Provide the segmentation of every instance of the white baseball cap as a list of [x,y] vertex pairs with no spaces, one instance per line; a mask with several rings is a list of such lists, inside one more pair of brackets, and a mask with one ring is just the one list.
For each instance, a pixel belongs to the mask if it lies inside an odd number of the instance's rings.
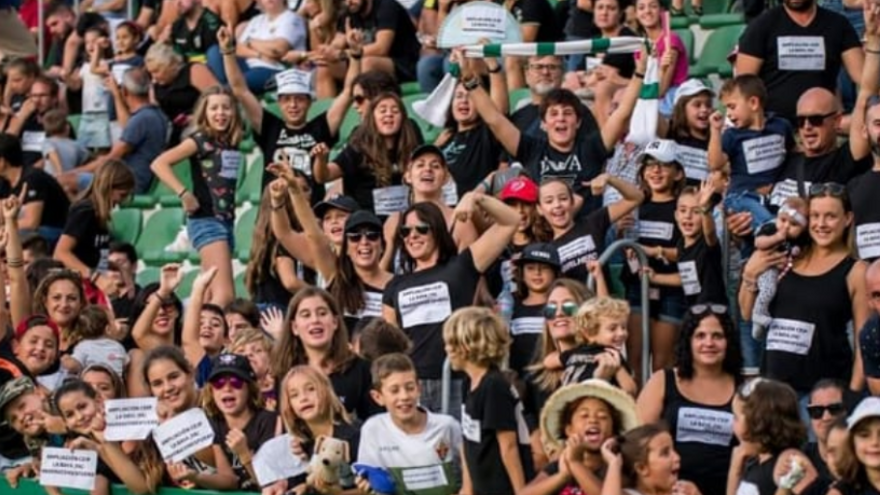
[[705,85],[703,81],[699,79],[688,79],[679,86],[674,98],[673,106],[677,105],[680,99],[696,95],[705,92],[710,93],[714,98],[715,94],[713,89]]
[[866,419],[877,417],[880,418],[880,397],[867,397],[861,401],[847,420],[847,427],[850,431],[860,422]]
[[311,72],[304,71],[294,68],[287,70],[279,73],[275,75],[278,95],[287,95],[300,94],[313,96],[311,85]]
[[642,157],[643,162],[645,158],[649,157],[653,158],[663,163],[671,163],[676,161],[677,153],[677,146],[675,142],[671,140],[661,139],[657,139],[648,144],[644,150]]

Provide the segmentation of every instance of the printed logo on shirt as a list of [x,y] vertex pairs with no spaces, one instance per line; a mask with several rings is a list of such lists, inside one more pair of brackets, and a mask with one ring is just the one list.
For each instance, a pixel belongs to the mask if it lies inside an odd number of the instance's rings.
[[220,177],[227,179],[237,179],[239,171],[241,168],[243,156],[238,150],[223,150],[221,153],[221,164]]
[[880,257],[880,223],[867,223],[856,226],[856,243],[860,259],[870,259]]
[[421,325],[440,323],[446,320],[452,313],[450,292],[447,284],[443,281],[402,290],[398,296],[398,305],[403,327],[408,328]]
[[512,320],[510,326],[510,331],[511,335],[541,334],[545,324],[545,319],[542,317],[520,317]]
[[[280,147],[276,149],[273,155],[273,163],[286,163],[291,169],[299,171],[308,177],[312,177],[311,157],[308,151],[309,147],[301,148],[293,145]],[[311,135],[296,135],[287,140],[294,140],[292,138],[307,137],[307,140],[302,140],[302,142],[314,141]],[[279,137],[279,142],[282,140]]]
[[776,169],[781,165],[786,155],[785,143],[785,139],[782,135],[774,134],[746,140],[742,142],[742,146],[747,167],[747,170],[750,175],[755,175]]
[[464,403],[461,407],[461,423],[462,435],[468,440],[472,442],[479,443],[481,442],[481,424],[479,420],[476,420],[470,417],[466,410]]
[[736,495],[761,495],[757,485],[747,481],[741,481],[737,488]]
[[46,137],[46,133],[42,131],[23,131],[21,138],[22,150],[30,152],[42,152]]
[[672,239],[674,228],[674,224],[667,222],[640,220],[638,223],[639,237],[643,238],[663,240],[668,241]]
[[767,350],[783,352],[807,356],[811,347],[816,324],[796,320],[776,318],[771,322],[767,337]]
[[690,407],[683,407],[678,410],[676,442],[692,442],[722,446],[729,446],[733,435],[733,416],[730,412]]
[[589,260],[597,259],[596,246],[594,241],[592,235],[586,235],[571,241],[563,245],[558,248],[558,253],[562,263],[561,272],[565,273],[572,270],[577,267],[583,265]]
[[805,71],[824,71],[826,67],[826,50],[823,36],[783,36],[777,38],[778,70]]
[[575,154],[570,154],[562,161],[556,161],[545,155],[540,161],[541,178],[552,177],[560,178],[566,180],[574,181],[578,174],[582,172],[583,168],[577,155]]
[[700,294],[702,291],[698,273],[695,261],[678,262],[678,268],[682,284],[683,292],[689,296]]

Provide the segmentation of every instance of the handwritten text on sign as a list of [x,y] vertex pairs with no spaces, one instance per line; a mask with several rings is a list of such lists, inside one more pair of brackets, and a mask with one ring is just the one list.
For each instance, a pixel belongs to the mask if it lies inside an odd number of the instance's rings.
[[73,450],[61,448],[45,447],[42,453],[40,476],[40,485],[64,488],[71,488],[92,491],[94,487],[97,469],[97,453],[89,450]]
[[201,450],[213,444],[214,433],[203,410],[198,408],[193,408],[161,425],[154,430],[154,439],[164,460],[172,462],[180,462]]
[[106,421],[105,438],[109,441],[144,440],[158,424],[158,418],[156,410],[157,398],[135,398],[133,399],[123,399],[109,400],[105,402],[105,413]]

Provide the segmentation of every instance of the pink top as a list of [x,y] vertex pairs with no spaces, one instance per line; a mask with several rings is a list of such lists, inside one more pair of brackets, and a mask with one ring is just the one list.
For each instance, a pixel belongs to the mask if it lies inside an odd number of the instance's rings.
[[[689,59],[686,48],[678,35],[673,32],[670,37],[673,48],[677,50],[679,54],[676,64],[671,83],[671,87],[677,87],[687,80],[689,75]],[[656,45],[658,52],[658,60],[662,57],[666,50],[665,43],[665,36],[661,36],[658,40]],[[639,54],[638,52],[634,55],[638,59]]]

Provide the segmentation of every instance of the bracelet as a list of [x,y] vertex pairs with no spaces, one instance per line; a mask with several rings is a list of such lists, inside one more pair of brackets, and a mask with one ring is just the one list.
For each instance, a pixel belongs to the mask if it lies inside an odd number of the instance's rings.
[[502,70],[502,68],[500,64],[498,64],[496,68],[494,70],[490,68],[487,68],[488,72],[491,74],[496,74],[501,72]]
[[225,56],[230,55],[234,55],[235,53],[235,49],[233,46],[233,48],[222,50],[220,50],[221,54]]
[[89,276],[89,281],[94,284],[101,275],[97,270],[91,270]]
[[644,79],[645,78],[645,74],[644,73],[640,73],[636,71],[636,72],[633,73],[633,76],[640,79]]
[[360,60],[362,58],[363,54],[362,52],[356,53],[349,50],[348,53],[349,58],[356,60]]
[[880,50],[873,50],[866,47],[865,46],[864,51],[867,53],[871,54],[875,54],[880,55]]
[[480,81],[478,77],[473,77],[462,82],[464,88],[468,91],[472,91],[480,86]]
[[271,209],[274,211],[280,210],[280,209],[284,208],[285,205],[283,203],[278,205],[277,206],[273,204],[271,205]]
[[9,268],[21,268],[24,266],[24,262],[22,258],[19,258],[15,259],[7,259],[6,263]]
[[188,191],[186,188],[183,188],[182,190],[178,192],[177,196],[182,199],[183,197]]

